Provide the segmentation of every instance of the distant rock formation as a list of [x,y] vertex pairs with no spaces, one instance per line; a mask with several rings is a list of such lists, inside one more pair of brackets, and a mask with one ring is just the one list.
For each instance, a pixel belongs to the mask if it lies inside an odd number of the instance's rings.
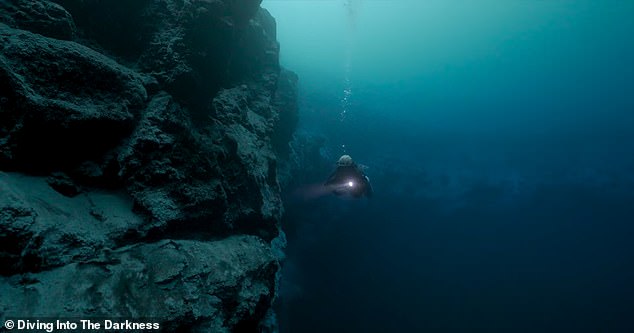
[[0,318],[43,317],[84,318],[154,318],[164,330],[224,332],[273,330],[271,304],[275,298],[284,236],[279,227],[283,210],[278,179],[278,158],[286,154],[297,122],[297,75],[279,66],[279,49],[275,32],[275,20],[260,5],[261,0],[138,0],[114,3],[108,0],[12,0],[0,2],[0,295]]

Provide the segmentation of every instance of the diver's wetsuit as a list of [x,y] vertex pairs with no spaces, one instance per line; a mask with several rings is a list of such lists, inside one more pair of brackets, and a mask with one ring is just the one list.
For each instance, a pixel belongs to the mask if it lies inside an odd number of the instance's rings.
[[[333,187],[333,193],[337,195],[348,194],[356,198],[366,195],[367,197],[371,197],[373,193],[369,180],[356,164],[346,166],[338,166],[336,170],[332,173],[324,184],[324,185]],[[347,185],[352,181],[352,186]]]

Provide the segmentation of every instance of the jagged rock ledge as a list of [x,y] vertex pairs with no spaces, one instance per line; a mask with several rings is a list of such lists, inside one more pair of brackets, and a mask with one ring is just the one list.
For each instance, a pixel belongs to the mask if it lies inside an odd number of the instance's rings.
[[278,159],[285,154],[297,120],[296,74],[279,67],[279,47],[276,40],[274,19],[260,5],[261,0],[143,0],[114,4],[106,0],[71,1],[15,0],[0,2],[0,289],[0,319],[15,317],[142,317],[159,319],[164,331],[207,331],[218,332],[271,330],[270,309],[275,296],[284,237],[279,225],[283,209],[278,178]]

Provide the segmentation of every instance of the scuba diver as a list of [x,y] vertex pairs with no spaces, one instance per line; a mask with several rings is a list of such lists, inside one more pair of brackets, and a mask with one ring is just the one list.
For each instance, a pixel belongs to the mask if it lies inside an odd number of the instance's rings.
[[337,162],[337,169],[332,173],[324,184],[327,187],[336,195],[348,195],[357,198],[364,196],[371,197],[373,193],[369,178],[363,173],[362,167],[356,164],[349,155],[342,155]]

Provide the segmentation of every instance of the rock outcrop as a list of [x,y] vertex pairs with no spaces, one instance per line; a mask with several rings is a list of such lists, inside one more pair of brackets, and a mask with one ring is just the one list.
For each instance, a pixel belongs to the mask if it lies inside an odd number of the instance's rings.
[[34,1],[6,0],[0,2],[0,23],[4,23],[19,29],[27,30],[49,37],[60,39],[69,40],[74,38],[76,33],[74,21],[69,13],[61,6],[55,3],[48,1]]
[[16,30],[0,24],[0,42],[2,46],[0,57],[0,100],[2,104],[0,128],[3,138],[0,161],[5,165],[16,164],[23,168],[53,168],[60,164],[71,164],[90,155],[101,155],[105,149],[112,148],[134,128],[135,118],[148,97],[140,75],[95,51],[74,42],[57,40],[21,30]]
[[260,0],[142,0],[116,4],[106,0],[14,0],[0,3],[0,294],[0,319],[25,317],[154,318],[165,331],[254,331],[271,329],[270,307],[275,298],[284,236],[279,227],[283,209],[278,178],[278,158],[285,153],[297,121],[296,74],[279,67],[274,18],[260,6]]

